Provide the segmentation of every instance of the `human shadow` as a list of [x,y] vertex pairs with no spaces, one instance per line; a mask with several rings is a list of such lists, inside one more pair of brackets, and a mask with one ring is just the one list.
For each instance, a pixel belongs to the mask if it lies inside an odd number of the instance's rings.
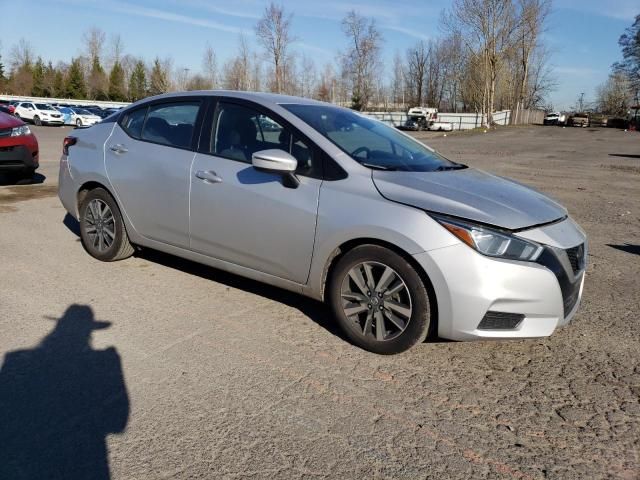
[[114,347],[96,351],[90,345],[92,330],[109,328],[110,323],[95,320],[91,307],[84,305],[71,305],[56,323],[54,329],[34,348],[6,353],[0,373],[0,479],[62,479],[71,480],[88,479],[103,480],[110,479],[106,434],[124,432],[129,417],[129,402],[119,355]]
[[607,244],[608,246],[621,251],[626,252],[631,254],[640,255],[640,245],[636,245],[627,243],[619,245],[611,244]]

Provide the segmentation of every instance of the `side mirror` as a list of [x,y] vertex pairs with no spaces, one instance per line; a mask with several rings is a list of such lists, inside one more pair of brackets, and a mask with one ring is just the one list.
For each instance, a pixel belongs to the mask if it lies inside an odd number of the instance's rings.
[[255,152],[252,156],[252,165],[256,170],[274,173],[282,175],[283,179],[283,186],[290,188],[297,188],[299,184],[299,180],[295,175],[295,171],[297,167],[297,160],[287,152],[279,149],[271,149]]

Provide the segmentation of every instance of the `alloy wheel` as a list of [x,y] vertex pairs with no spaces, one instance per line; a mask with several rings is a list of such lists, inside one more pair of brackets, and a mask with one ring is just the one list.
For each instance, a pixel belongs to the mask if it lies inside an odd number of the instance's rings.
[[90,201],[86,209],[84,219],[86,224],[85,231],[91,245],[100,252],[108,250],[114,243],[116,234],[115,219],[113,213],[108,205],[102,200],[97,198]]
[[390,267],[378,262],[362,262],[351,268],[343,280],[341,288],[341,296],[343,312],[347,318],[355,323],[357,332],[364,337],[373,338],[378,341],[387,341],[396,338],[406,330],[412,315],[412,301],[410,292],[405,282],[399,274]]

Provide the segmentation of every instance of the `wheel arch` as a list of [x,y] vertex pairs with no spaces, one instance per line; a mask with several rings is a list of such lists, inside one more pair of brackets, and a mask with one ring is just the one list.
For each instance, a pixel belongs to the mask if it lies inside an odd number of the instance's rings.
[[364,237],[347,240],[333,250],[325,264],[322,275],[321,286],[321,296],[323,301],[326,301],[326,293],[331,277],[332,271],[336,266],[340,258],[350,251],[357,247],[365,245],[374,245],[386,248],[397,254],[410,264],[418,274],[423,282],[428,292],[431,318],[431,322],[429,328],[428,338],[438,332],[438,310],[437,297],[433,285],[429,276],[422,266],[415,259],[412,255],[400,247],[390,242],[376,238]]

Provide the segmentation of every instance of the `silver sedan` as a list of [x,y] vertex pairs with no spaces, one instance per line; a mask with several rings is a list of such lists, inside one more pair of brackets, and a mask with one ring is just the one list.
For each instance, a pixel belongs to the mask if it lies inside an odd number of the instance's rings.
[[133,254],[135,246],[156,249],[303,294],[327,302],[345,333],[357,346],[387,355],[407,350],[430,335],[457,340],[541,337],[570,322],[578,307],[583,287],[587,244],[585,234],[558,203],[524,185],[450,161],[423,144],[389,126],[340,107],[301,98],[244,92],[206,91],[162,95],[141,101],[87,129],[75,131],[65,139],[60,168],[59,196],[66,209],[80,222],[82,244],[89,254],[103,261],[123,260]]

